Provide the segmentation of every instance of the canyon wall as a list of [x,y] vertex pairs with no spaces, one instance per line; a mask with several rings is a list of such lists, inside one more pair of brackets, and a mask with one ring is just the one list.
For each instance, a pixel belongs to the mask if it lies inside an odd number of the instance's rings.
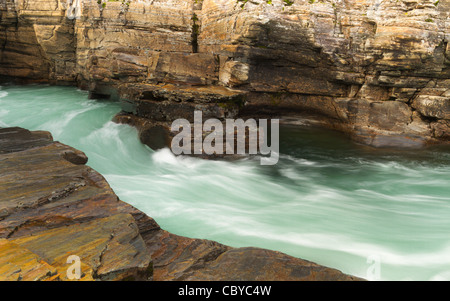
[[175,118],[192,119],[194,110],[202,110],[205,118],[215,117],[221,119],[240,116],[264,116],[288,118],[302,116],[310,120],[347,133],[357,141],[374,146],[403,146],[414,147],[450,141],[450,0],[408,0],[296,0],[290,5],[280,0],[268,4],[263,0],[248,1],[245,6],[234,0],[137,0],[113,1],[79,0],[78,15],[71,16],[72,1],[51,0],[3,0],[0,6],[0,76],[21,80],[64,84],[71,83],[90,91],[93,98],[120,98],[124,103],[124,111],[115,121],[129,123],[140,127],[142,140],[150,145],[156,127],[165,131]]

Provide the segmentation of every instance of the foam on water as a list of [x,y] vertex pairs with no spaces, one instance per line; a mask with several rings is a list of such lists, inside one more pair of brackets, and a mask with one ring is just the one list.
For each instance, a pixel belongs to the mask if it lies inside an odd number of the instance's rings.
[[197,158],[182,156],[176,156],[171,152],[169,148],[164,148],[157,151],[152,155],[152,159],[154,163],[160,165],[160,166],[180,168],[181,169],[188,169],[192,170],[202,165],[202,160]]
[[140,143],[136,128],[111,122],[112,117],[121,109],[117,103],[99,102],[87,99],[87,93],[73,88],[42,86],[5,86],[0,89],[0,126],[20,126],[33,130],[50,130],[55,138],[85,152],[89,158],[88,164],[103,174],[119,197],[156,219],[162,228],[179,235],[215,240],[235,247],[254,246],[277,250],[341,270],[352,275],[370,278],[368,258],[375,256],[381,260],[381,280],[450,280],[450,159],[449,150],[433,149],[421,151],[379,151],[363,148],[334,133],[306,128],[282,127],[281,137],[280,160],[276,166],[261,166],[259,156],[233,161],[216,161],[173,155],[168,148],[154,151]]

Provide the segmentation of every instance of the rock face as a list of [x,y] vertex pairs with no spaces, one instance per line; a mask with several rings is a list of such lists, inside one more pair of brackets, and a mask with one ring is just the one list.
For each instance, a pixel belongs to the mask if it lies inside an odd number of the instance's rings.
[[[136,279],[148,279],[151,275],[151,257],[143,240],[139,233],[138,225],[133,215],[140,214],[133,208],[119,200],[101,175],[85,165],[87,158],[82,152],[57,142],[53,142],[50,133],[32,132],[19,128],[0,129],[0,246],[1,269],[0,279],[28,280],[67,279],[68,257],[74,254],[81,259],[82,280],[102,279],[107,280],[131,278]],[[15,249],[24,255],[17,256],[10,252]]]
[[[311,114],[326,126],[347,132],[358,141],[377,146],[419,146],[429,143],[450,142],[450,20],[450,2],[446,0],[327,0],[321,1],[295,0],[291,6],[280,0],[274,0],[271,5],[264,0],[248,1],[243,9],[235,0],[154,0],[101,1],[93,0],[68,1],[55,0],[4,0],[0,5],[0,75],[17,79],[58,83],[72,83],[91,91],[92,97],[101,98],[119,97],[126,101],[124,108],[130,119],[140,117],[148,119],[141,131],[144,142],[160,121],[167,124],[195,109],[200,109],[219,119],[240,116],[281,116]],[[67,19],[78,2],[78,19]]]
[[71,266],[70,256],[76,255],[80,260],[81,280],[279,280],[360,280],[335,270],[277,252],[254,248],[242,248],[236,249],[211,241],[181,237],[162,230],[154,220],[131,206],[119,200],[102,176],[86,165],[87,158],[82,152],[53,140],[49,132],[30,132],[21,128],[0,128],[0,280],[69,280],[68,270]]

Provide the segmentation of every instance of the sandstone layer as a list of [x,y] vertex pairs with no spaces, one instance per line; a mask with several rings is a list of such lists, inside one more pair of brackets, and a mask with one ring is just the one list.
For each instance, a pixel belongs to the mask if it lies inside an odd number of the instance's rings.
[[[273,117],[297,116],[307,114],[326,126],[346,132],[360,142],[376,146],[402,146],[417,147],[431,143],[446,143],[450,141],[450,0],[444,0],[295,0],[290,6],[280,0],[267,4],[265,0],[248,1],[242,9],[241,2],[233,0],[133,0],[123,1],[3,0],[0,4],[0,75],[25,81],[75,84],[90,91],[94,98],[121,98],[124,102],[124,111],[130,116],[121,119],[145,118],[146,122],[130,122],[141,125],[142,140],[151,144],[153,126],[167,125],[195,110],[200,110],[215,118],[268,116]],[[78,2],[77,14],[71,13]]]
[[277,252],[256,248],[232,248],[213,241],[177,236],[161,229],[154,220],[135,208],[119,200],[104,178],[93,169],[85,165],[88,159],[82,152],[55,141],[48,132],[33,132],[20,128],[2,128],[0,135],[0,280],[69,280],[67,271],[72,264],[68,259],[73,255],[78,256],[81,263],[81,280],[258,280],[360,280],[333,269]]

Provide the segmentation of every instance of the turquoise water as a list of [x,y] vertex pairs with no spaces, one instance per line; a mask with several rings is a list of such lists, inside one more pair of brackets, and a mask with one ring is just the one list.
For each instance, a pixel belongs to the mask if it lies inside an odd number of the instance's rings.
[[338,269],[346,273],[374,280],[450,280],[450,149],[442,147],[411,151],[396,151],[376,150],[355,144],[338,133],[305,127],[282,127],[280,135],[280,162],[274,166],[260,166],[258,158],[233,161],[212,161],[183,157],[175,157],[166,149],[155,152],[140,143],[135,129],[126,125],[113,124],[110,120],[121,109],[118,103],[90,101],[86,92],[67,87],[33,86],[2,86],[0,90],[0,126],[19,126],[34,130],[49,130],[55,139],[84,151],[89,157],[88,165],[103,174],[120,198],[152,216],[164,229],[179,235],[215,240],[231,246],[255,246],[276,250]]

